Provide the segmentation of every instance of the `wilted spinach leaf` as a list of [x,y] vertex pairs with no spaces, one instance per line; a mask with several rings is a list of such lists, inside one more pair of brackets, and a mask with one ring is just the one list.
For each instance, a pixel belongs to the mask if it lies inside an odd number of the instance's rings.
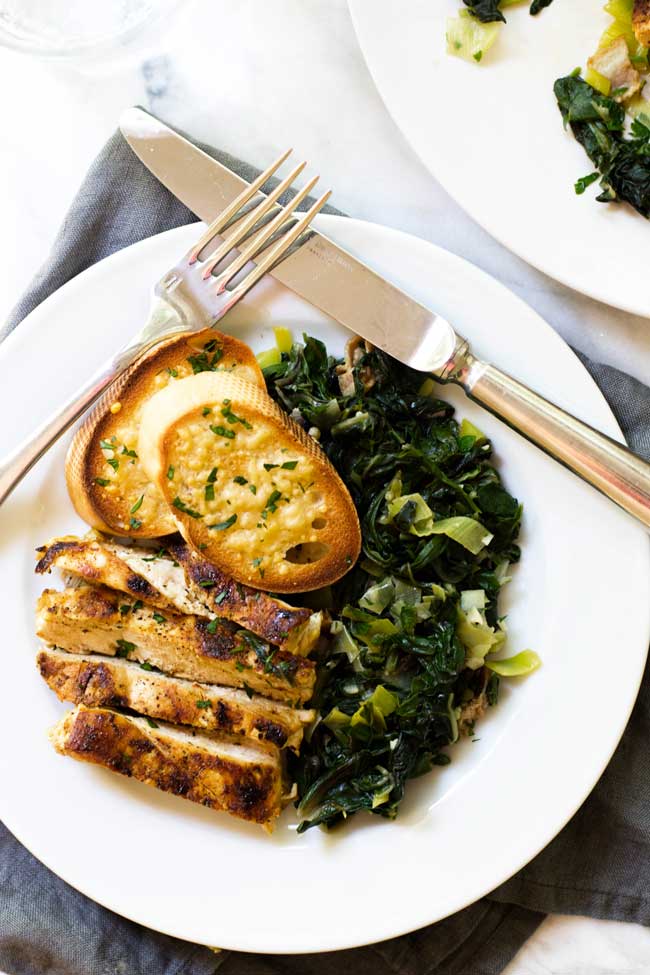
[[[625,135],[625,110],[615,100],[600,93],[575,73],[555,81],[554,91],[565,125],[569,125],[575,137],[580,143],[599,172],[602,191],[596,199],[600,202],[627,202],[646,218],[650,218],[650,121],[642,115],[631,124],[631,138]],[[579,193],[585,188],[579,180],[575,191]]]
[[[475,18],[484,23],[495,22],[505,22],[505,18],[500,8],[501,4],[501,0],[463,0],[464,4]],[[549,6],[552,0],[532,0],[530,8],[530,13],[534,15],[538,14],[541,10]]]

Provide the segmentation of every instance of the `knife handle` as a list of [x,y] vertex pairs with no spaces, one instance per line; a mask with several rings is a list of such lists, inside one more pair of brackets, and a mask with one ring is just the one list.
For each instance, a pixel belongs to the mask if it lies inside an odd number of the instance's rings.
[[466,343],[459,343],[445,380],[460,384],[469,397],[504,421],[511,427],[575,473],[641,522],[646,528],[650,528],[650,465],[627,448],[569,414],[497,368],[477,359],[468,351]]

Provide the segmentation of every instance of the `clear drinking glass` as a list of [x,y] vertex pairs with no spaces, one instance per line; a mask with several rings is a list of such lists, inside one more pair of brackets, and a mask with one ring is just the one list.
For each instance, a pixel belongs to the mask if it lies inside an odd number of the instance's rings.
[[56,60],[85,59],[110,54],[138,43],[167,26],[172,16],[187,0],[0,0],[0,44],[18,51]]

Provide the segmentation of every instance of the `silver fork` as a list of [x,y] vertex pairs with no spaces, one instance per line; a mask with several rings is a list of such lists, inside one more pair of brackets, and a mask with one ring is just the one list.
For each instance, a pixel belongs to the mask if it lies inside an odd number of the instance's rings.
[[[24,476],[55,442],[134,362],[160,342],[176,335],[195,332],[214,325],[271,269],[291,250],[305,242],[310,223],[329,198],[331,191],[327,191],[301,216],[293,213],[315,186],[318,176],[312,178],[274,217],[271,212],[307,164],[299,164],[270,193],[241,214],[242,210],[290,155],[289,149],[239,195],[214,221],[191,249],[156,285],[149,318],[143,329],[50,419],[0,464],[0,505]],[[217,235],[229,235],[204,257],[203,253]],[[256,262],[249,271],[245,267],[252,261]]]

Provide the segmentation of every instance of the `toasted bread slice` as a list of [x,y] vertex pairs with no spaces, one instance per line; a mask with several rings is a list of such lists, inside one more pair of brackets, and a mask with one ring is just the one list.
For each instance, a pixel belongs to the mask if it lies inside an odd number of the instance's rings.
[[359,520],[349,492],[317,443],[258,387],[230,373],[204,374],[185,379],[162,390],[149,400],[142,413],[138,451],[142,465],[167,500],[183,536],[203,557],[241,583],[277,592],[307,591],[333,583],[348,571],[359,555],[361,540]]
[[50,740],[59,753],[109,769],[189,800],[261,825],[270,830],[286,801],[281,754],[276,747],[232,736],[203,734],[165,724],[158,726],[144,718],[130,716],[102,708],[90,708],[80,705],[63,716],[50,732]]
[[47,648],[37,654],[37,664],[41,675],[60,700],[90,706],[125,708],[179,725],[189,725],[206,730],[243,735],[297,751],[302,740],[304,727],[315,719],[315,711],[296,709],[235,688],[199,683],[172,677],[156,671],[143,669],[141,665],[126,659],[74,654],[55,648]]
[[210,328],[192,335],[173,339],[154,349],[124,375],[98,403],[78,430],[70,446],[66,461],[66,476],[69,494],[77,512],[92,527],[122,535],[145,538],[162,536],[176,531],[176,525],[159,493],[144,471],[136,454],[141,412],[145,402],[159,390],[196,372],[221,369],[240,373],[248,381],[265,389],[262,373],[250,348],[236,339]]
[[288,652],[303,655],[311,651],[319,637],[322,623],[322,613],[292,606],[267,594],[235,582],[210,563],[199,557],[182,541],[168,543],[166,549],[157,551],[114,543],[97,533],[90,533],[86,538],[67,536],[53,539],[38,550],[40,557],[36,567],[37,573],[45,573],[56,567],[64,573],[79,577],[91,583],[99,583],[145,601],[150,605],[162,609],[211,618],[218,616],[237,623],[268,642],[277,645]]
[[249,689],[270,698],[301,705],[312,696],[315,679],[315,663],[309,659],[277,651],[253,635],[226,620],[209,620],[194,616],[182,616],[167,612],[163,614],[143,603],[125,603],[122,595],[101,587],[84,586],[62,591],[44,590],[37,603],[36,634],[48,643],[74,653],[99,653],[109,656],[125,657],[156,668],[168,674],[196,681]]
[[646,47],[650,47],[650,0],[634,0],[632,19],[632,23],[635,35],[640,44]]

